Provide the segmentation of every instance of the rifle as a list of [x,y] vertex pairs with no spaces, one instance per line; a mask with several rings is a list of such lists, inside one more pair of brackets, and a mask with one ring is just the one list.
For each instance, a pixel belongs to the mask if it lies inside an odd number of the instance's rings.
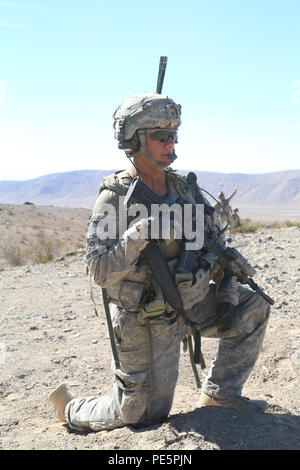
[[[176,272],[194,272],[201,264],[201,259],[204,253],[211,253],[216,256],[216,260],[223,269],[226,274],[236,277],[238,282],[249,285],[252,289],[260,295],[271,305],[276,302],[270,297],[254,282],[253,278],[256,272],[254,268],[250,265],[245,257],[236,248],[223,248],[213,240],[206,229],[204,227],[204,246],[199,250],[188,250],[184,249],[178,261]],[[124,206],[129,203],[136,202],[143,204],[149,209],[151,209],[151,204],[163,204],[163,199],[153,191],[137,176],[132,182],[124,201]],[[196,175],[193,173],[188,173],[187,180],[194,186],[196,204],[205,204],[198,187],[196,183]],[[191,203],[180,198],[176,202],[182,205]],[[211,206],[204,205],[204,212],[210,213]],[[166,270],[160,262],[160,269],[155,272],[164,271],[167,276]],[[150,265],[152,269],[153,259],[152,257]],[[192,208],[196,209],[194,203]],[[148,247],[152,245],[151,242]]]

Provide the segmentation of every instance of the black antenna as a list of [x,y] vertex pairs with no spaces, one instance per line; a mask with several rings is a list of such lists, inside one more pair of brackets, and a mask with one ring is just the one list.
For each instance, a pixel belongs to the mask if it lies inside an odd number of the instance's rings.
[[167,64],[168,57],[166,56],[161,56],[160,58],[158,75],[156,91],[156,93],[161,94],[163,86],[164,79],[165,73],[166,68]]

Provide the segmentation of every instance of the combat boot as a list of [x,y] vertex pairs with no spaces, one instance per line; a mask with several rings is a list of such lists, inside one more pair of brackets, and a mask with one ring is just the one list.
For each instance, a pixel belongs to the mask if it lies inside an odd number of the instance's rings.
[[221,397],[213,396],[215,397],[210,396],[203,392],[202,392],[200,396],[199,402],[197,403],[197,407],[210,406],[218,406],[232,408],[238,410],[253,411],[260,412],[264,412],[268,407],[268,403],[263,400],[250,400],[249,398],[236,396],[237,397]]
[[64,422],[66,422],[64,410],[67,403],[74,398],[75,398],[75,395],[69,390],[65,384],[62,384],[55,390],[48,397],[54,406],[54,410],[56,415],[58,419]]

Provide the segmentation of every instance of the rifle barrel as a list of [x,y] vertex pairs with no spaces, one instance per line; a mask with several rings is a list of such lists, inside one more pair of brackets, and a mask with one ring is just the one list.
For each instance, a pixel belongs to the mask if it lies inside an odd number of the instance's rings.
[[246,279],[249,286],[255,291],[263,297],[270,305],[274,305],[275,301],[262,290],[252,279],[245,276],[245,280]]

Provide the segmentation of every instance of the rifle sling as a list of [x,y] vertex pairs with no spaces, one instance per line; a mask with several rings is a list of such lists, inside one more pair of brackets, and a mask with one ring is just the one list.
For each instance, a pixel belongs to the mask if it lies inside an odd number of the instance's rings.
[[103,301],[106,317],[109,335],[111,346],[113,356],[116,369],[120,369],[120,363],[116,346],[114,334],[111,317],[110,315],[109,302],[106,289],[102,287],[102,293]]
[[163,293],[165,300],[174,310],[182,315],[186,323],[190,325],[198,325],[200,324],[189,319],[187,314],[184,309],[182,300],[174,281],[173,277],[168,265],[165,261],[161,252],[157,244],[151,241],[145,248],[143,251],[157,282],[161,289]]

